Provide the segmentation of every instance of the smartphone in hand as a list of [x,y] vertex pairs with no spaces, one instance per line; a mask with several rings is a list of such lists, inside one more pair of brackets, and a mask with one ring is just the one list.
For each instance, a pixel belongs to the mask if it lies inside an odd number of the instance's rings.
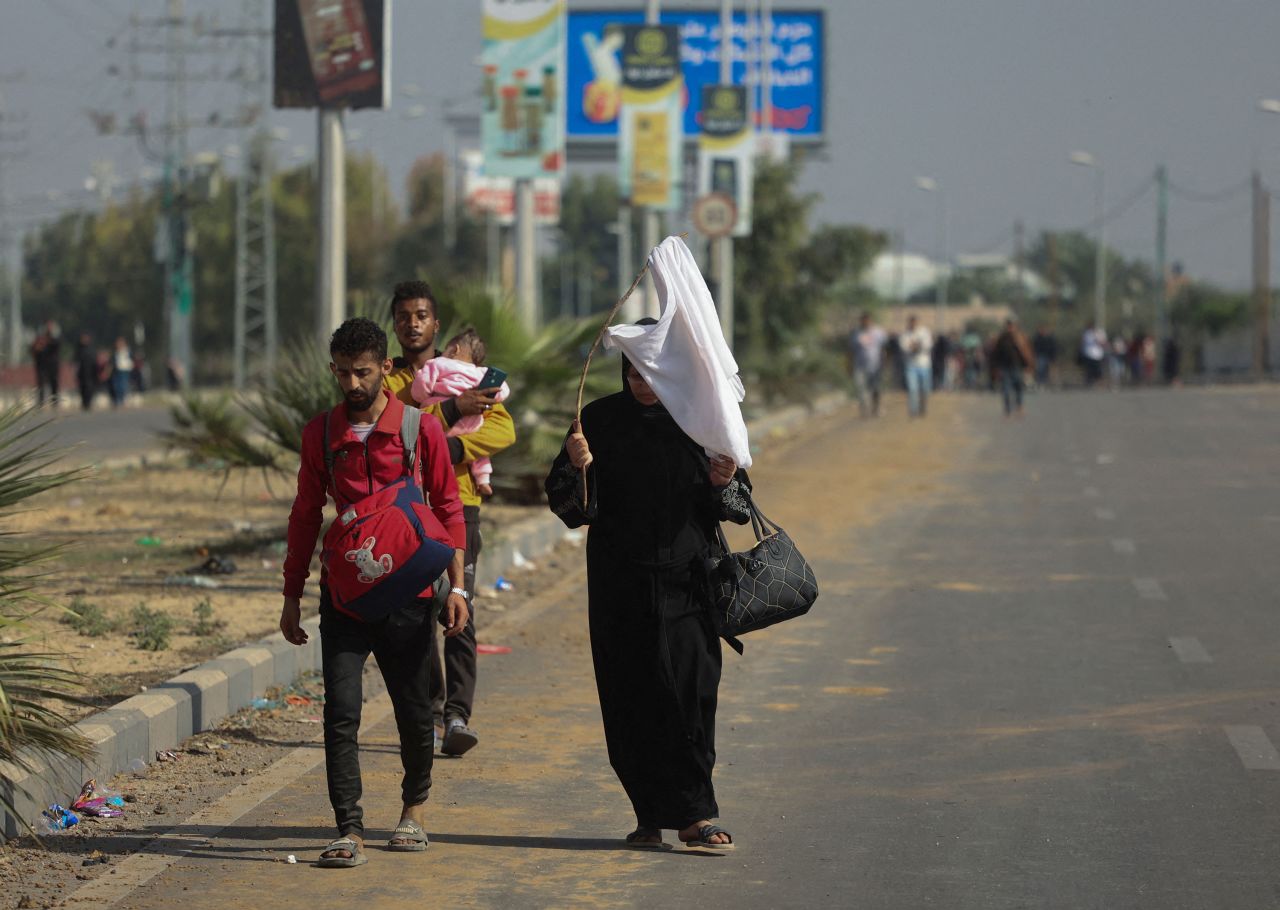
[[503,370],[489,366],[476,388],[483,389],[499,388],[507,378],[507,373]]

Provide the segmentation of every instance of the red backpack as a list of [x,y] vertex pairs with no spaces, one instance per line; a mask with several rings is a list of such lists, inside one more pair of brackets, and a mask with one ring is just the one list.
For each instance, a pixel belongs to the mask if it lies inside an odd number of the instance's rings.
[[404,472],[399,479],[351,504],[338,499],[334,468],[335,456],[330,446],[329,414],[324,423],[324,461],[338,514],[325,535],[321,557],[326,573],[326,584],[334,608],[360,621],[378,621],[419,594],[440,576],[453,559],[455,549],[428,536],[423,516],[431,514],[417,479],[416,451],[422,412],[406,404],[401,425],[401,437],[404,447]]

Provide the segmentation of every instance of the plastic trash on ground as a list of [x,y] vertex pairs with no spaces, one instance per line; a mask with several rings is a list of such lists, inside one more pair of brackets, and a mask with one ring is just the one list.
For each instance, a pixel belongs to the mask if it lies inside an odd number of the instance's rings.
[[65,830],[79,823],[80,819],[74,812],[60,805],[55,803],[42,812],[41,818],[37,825],[37,830],[43,833],[55,832]]
[[221,587],[221,583],[214,579],[203,575],[171,575],[165,577],[163,581],[165,585],[214,589]]
[[135,776],[144,776],[147,769],[147,764],[142,758],[135,758],[128,763],[124,770],[129,773]]
[[498,592],[504,592],[514,590],[514,584],[500,575],[494,583],[494,590]]
[[98,786],[95,779],[91,779],[82,786],[80,793],[70,808],[84,817],[111,818],[124,816],[124,801],[122,797]]
[[563,534],[564,541],[573,545],[581,545],[585,540],[585,535],[581,530],[575,529],[570,529]]
[[519,550],[514,550],[512,556],[512,563],[515,568],[526,570],[531,570],[536,568],[535,564],[524,556]]
[[512,653],[512,648],[509,646],[489,644],[485,644],[481,643],[476,645],[476,650],[478,654],[494,654],[496,655]]
[[150,535],[146,535],[135,540],[135,543],[140,546],[147,547],[154,547],[162,545],[162,539]]

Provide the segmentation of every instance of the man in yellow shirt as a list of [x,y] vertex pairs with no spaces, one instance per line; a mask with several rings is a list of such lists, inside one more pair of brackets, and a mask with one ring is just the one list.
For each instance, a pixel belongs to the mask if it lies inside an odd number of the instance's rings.
[[[464,575],[468,600],[473,602],[476,564],[482,544],[479,524],[481,499],[468,468],[475,459],[495,455],[516,441],[513,420],[502,404],[495,400],[497,389],[471,389],[450,400],[422,408],[441,421],[446,431],[463,416],[483,415],[483,426],[475,432],[447,438],[466,524]],[[476,643],[473,605],[465,631],[445,640],[443,665],[434,649],[430,660],[432,707],[441,739],[441,752],[458,757],[477,745],[478,735],[469,727],[474,701],[476,678]],[[408,280],[395,286],[390,306],[395,334],[403,354],[393,360],[393,371],[384,379],[384,386],[402,401],[414,405],[410,389],[417,370],[440,353],[435,346],[439,323],[436,301],[428,283]]]

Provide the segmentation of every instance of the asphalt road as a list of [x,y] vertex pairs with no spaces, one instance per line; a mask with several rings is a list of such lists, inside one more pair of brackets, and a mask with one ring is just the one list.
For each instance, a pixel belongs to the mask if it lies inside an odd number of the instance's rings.
[[[754,473],[762,505],[789,530],[814,563],[824,592],[810,617],[748,637],[745,659],[727,653],[718,738],[717,784],[724,821],[740,845],[725,856],[633,853],[617,848],[632,819],[605,760],[583,634],[584,593],[575,577],[521,629],[506,628],[514,654],[483,660],[481,746],[465,759],[437,764],[426,855],[393,855],[371,848],[369,865],[347,872],[308,867],[331,832],[321,765],[313,764],[258,805],[249,799],[223,830],[187,853],[171,844],[154,877],[123,893],[120,907],[214,907],[241,900],[276,908],[353,903],[504,907],[1265,908],[1280,906],[1280,687],[1277,532],[1280,527],[1280,393],[1267,389],[1036,395],[1023,422],[1004,422],[990,396],[941,399],[928,420],[909,425],[899,416],[865,425],[848,408],[766,455]],[[374,845],[394,823],[398,774],[393,723],[384,716],[365,735],[366,806]]]
[[83,411],[67,409],[45,412],[35,418],[48,420],[47,426],[38,431],[37,438],[67,450],[71,461],[96,464],[109,459],[133,456],[162,451],[164,446],[155,433],[172,428],[169,405],[148,402],[142,405],[110,410]]

